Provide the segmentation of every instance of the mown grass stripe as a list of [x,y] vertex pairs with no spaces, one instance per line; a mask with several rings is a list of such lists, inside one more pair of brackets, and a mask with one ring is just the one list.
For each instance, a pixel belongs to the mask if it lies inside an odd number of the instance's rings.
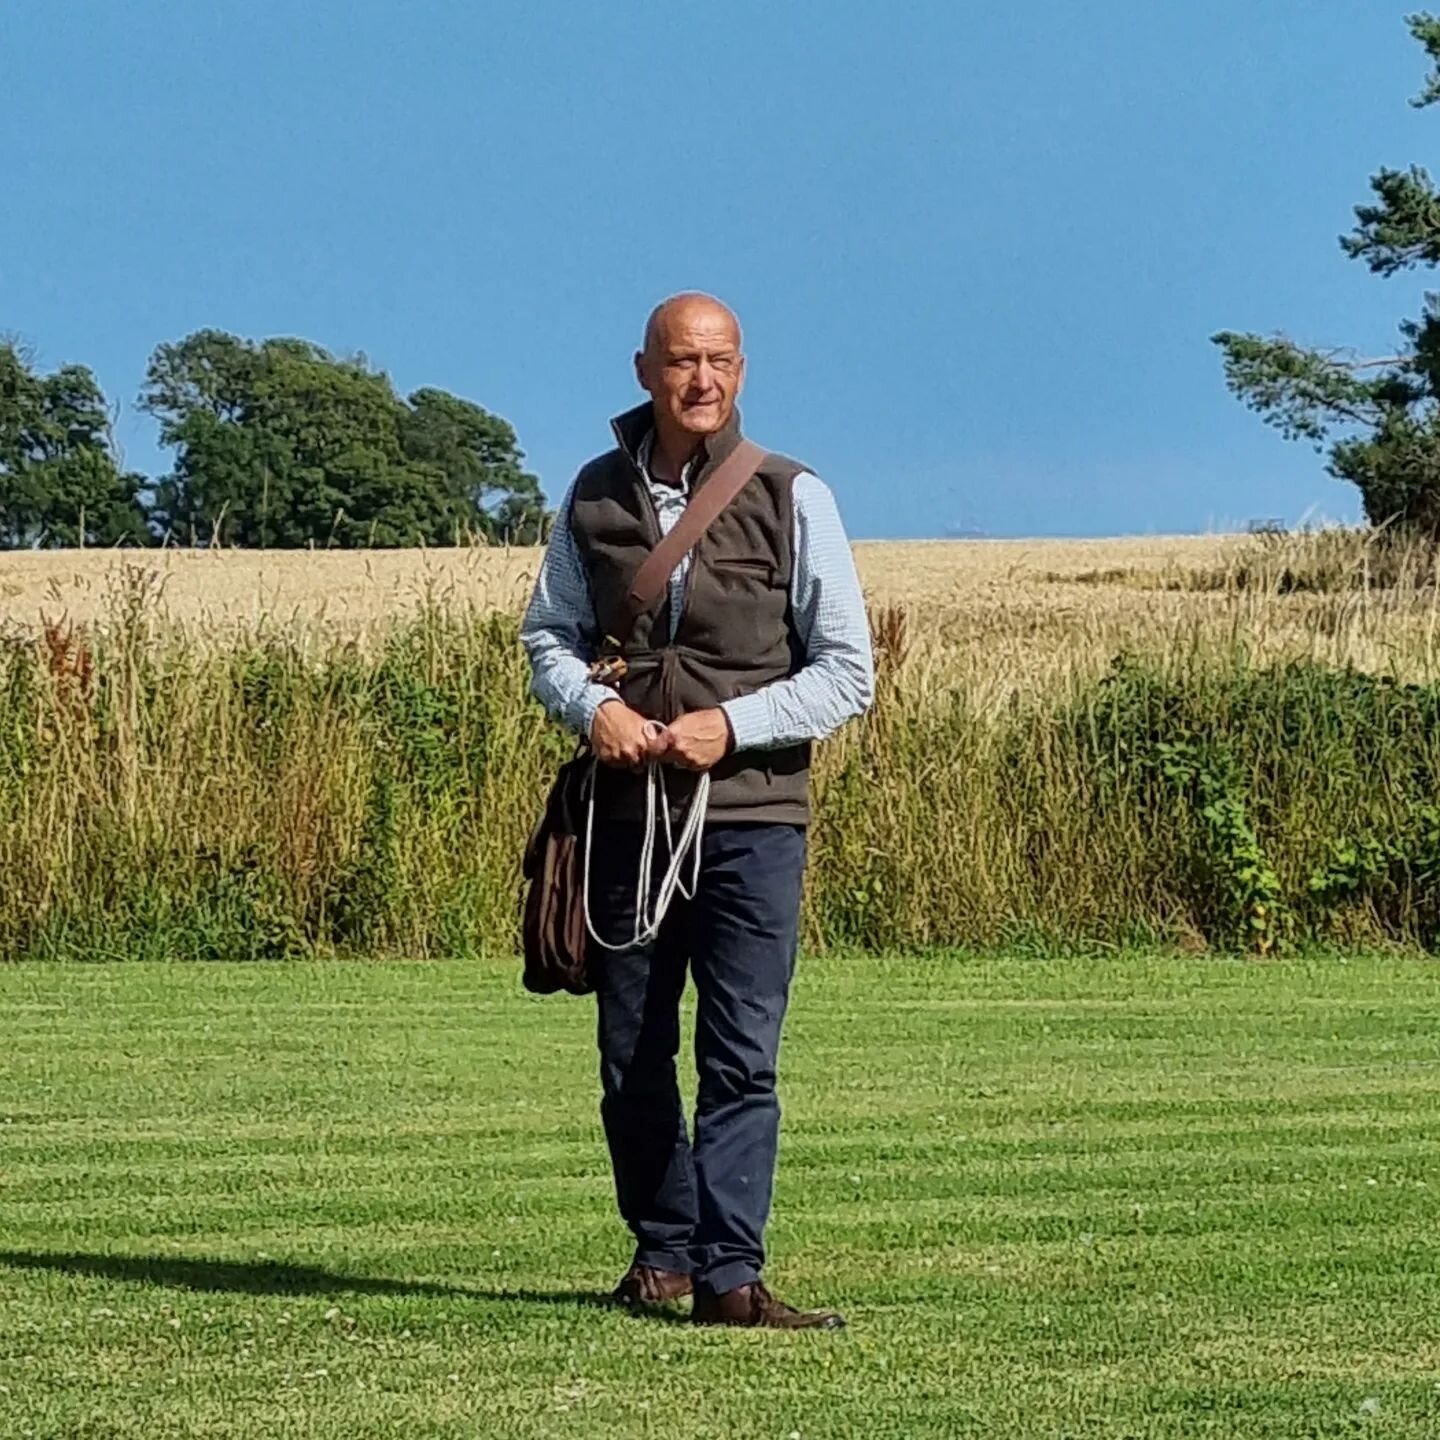
[[772,1246],[777,1287],[848,1307],[852,1330],[818,1343],[634,1322],[584,1304],[625,1262],[595,1108],[591,1008],[522,996],[511,965],[22,966],[0,969],[0,1417],[45,1437],[562,1437],[761,1435],[910,1440],[947,1436],[1308,1437],[1361,1431],[1432,1440],[1440,1426],[1433,1278],[1438,1270],[1440,967],[1391,958],[1255,965],[1135,957],[1079,963],[832,957],[805,960],[782,1061],[786,1119]]

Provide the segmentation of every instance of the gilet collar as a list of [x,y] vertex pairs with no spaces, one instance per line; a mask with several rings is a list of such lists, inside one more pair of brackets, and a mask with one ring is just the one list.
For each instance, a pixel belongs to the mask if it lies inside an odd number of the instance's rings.
[[[692,489],[701,485],[712,471],[738,444],[742,438],[740,413],[737,407],[721,430],[703,440],[692,471]],[[654,427],[653,403],[648,401],[615,417],[611,422],[618,446],[639,472],[639,449],[644,438]]]

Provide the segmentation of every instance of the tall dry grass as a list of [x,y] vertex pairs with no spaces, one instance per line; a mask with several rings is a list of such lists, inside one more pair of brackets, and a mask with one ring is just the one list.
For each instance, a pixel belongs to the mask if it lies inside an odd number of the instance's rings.
[[[1440,685],[1436,591],[1417,557],[1388,556],[1378,581],[1368,540],[1306,537],[1233,546],[1183,566],[1134,550],[1120,573],[1098,577],[1081,561],[1028,574],[874,607],[880,694],[871,716],[819,749],[806,929],[812,945],[1167,943],[1269,952],[1310,940],[1435,945],[1440,937]],[[510,950],[516,940],[518,854],[549,775],[570,746],[530,701],[513,610],[431,589],[394,621],[355,631],[259,610],[250,626],[205,629],[169,618],[152,570],[121,570],[96,621],[15,627],[0,650],[0,950],[7,956],[260,958],[316,953],[433,955]]]

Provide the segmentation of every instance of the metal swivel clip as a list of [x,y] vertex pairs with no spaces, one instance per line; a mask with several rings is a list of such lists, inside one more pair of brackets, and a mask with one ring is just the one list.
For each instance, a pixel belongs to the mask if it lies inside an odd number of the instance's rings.
[[629,670],[624,656],[618,653],[620,649],[619,643],[614,637],[606,636],[604,643],[609,653],[603,655],[592,663],[588,672],[590,681],[616,689]]

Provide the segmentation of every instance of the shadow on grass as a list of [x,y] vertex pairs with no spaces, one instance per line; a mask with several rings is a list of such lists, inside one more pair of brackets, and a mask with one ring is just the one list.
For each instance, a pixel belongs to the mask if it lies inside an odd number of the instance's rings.
[[[274,1261],[240,1262],[198,1257],[112,1255],[75,1252],[0,1251],[0,1265],[21,1269],[63,1272],[117,1281],[151,1284],[201,1291],[241,1293],[260,1295],[383,1294],[460,1298],[478,1301],[535,1305],[613,1308],[605,1294],[578,1290],[498,1290],[343,1274],[316,1267],[292,1265]],[[666,1320],[683,1318],[662,1313],[646,1317]]]

